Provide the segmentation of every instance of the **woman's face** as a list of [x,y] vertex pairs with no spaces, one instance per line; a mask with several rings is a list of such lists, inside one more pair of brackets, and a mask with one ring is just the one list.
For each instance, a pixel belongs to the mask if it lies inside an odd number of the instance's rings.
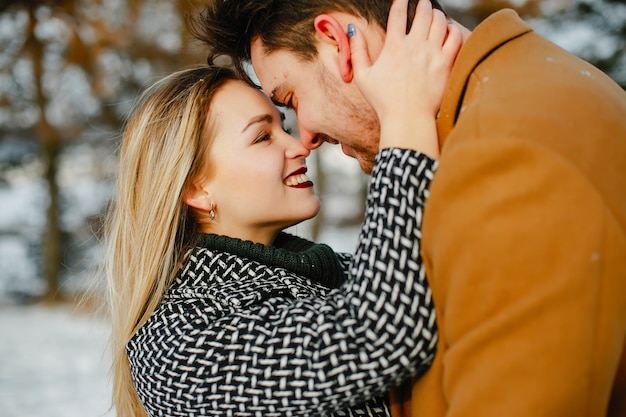
[[239,81],[228,81],[216,94],[211,103],[208,118],[214,127],[213,140],[208,150],[207,173],[201,185],[215,207],[215,220],[211,222],[210,232],[262,243],[269,244],[280,230],[315,216],[321,206],[314,192],[313,184],[306,175],[305,159],[310,152],[296,139],[283,130],[282,115],[263,93]]

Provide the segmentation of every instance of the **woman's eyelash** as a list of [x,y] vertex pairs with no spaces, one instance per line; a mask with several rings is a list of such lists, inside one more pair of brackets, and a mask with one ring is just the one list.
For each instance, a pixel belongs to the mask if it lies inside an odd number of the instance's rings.
[[270,139],[271,137],[271,135],[269,133],[265,133],[261,135],[253,142],[256,143],[257,143],[265,141]]
[[[257,137],[254,141],[254,143],[257,143],[269,140],[272,138],[272,134],[267,132],[265,132]],[[291,135],[292,133],[292,129],[290,128],[284,128],[283,126],[283,131],[288,134]]]

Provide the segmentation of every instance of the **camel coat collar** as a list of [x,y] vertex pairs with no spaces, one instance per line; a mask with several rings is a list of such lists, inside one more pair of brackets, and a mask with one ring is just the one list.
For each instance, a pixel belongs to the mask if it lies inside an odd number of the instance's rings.
[[440,147],[443,148],[446,140],[455,123],[458,116],[465,91],[466,84],[472,71],[495,49],[517,37],[532,31],[531,27],[520,19],[515,11],[508,9],[504,9],[493,14],[477,27],[461,49],[450,77],[448,85],[437,120],[438,135],[440,139]]

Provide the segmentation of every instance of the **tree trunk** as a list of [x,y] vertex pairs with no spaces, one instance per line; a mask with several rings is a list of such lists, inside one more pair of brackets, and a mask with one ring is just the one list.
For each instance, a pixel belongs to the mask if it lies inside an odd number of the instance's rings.
[[42,150],[42,155],[45,165],[44,179],[46,183],[48,191],[49,199],[46,220],[46,229],[42,238],[43,269],[47,283],[47,291],[44,300],[53,302],[58,301],[62,298],[59,289],[59,277],[61,261],[61,237],[59,221],[59,189],[57,181],[58,163],[58,158],[61,148],[58,141],[43,141],[41,148]]
[[42,268],[47,284],[47,289],[44,299],[52,302],[59,301],[61,297],[59,290],[59,275],[61,262],[59,212],[59,189],[57,181],[58,159],[62,145],[60,133],[49,123],[45,112],[47,101],[43,89],[42,83],[44,72],[43,64],[44,46],[35,35],[35,29],[37,24],[36,11],[37,5],[30,3],[29,8],[29,28],[27,40],[27,47],[30,51],[33,65],[33,74],[36,90],[36,101],[40,114],[36,127],[40,142],[41,156],[44,167],[44,179],[46,183],[49,198],[47,210],[46,225],[41,241],[43,260]]

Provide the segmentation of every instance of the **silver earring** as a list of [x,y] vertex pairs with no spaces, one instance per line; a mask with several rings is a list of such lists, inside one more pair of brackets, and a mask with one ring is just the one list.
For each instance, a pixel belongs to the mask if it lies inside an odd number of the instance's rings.
[[209,216],[211,220],[213,220],[215,219],[215,215],[214,206],[212,203],[210,208],[209,215]]

